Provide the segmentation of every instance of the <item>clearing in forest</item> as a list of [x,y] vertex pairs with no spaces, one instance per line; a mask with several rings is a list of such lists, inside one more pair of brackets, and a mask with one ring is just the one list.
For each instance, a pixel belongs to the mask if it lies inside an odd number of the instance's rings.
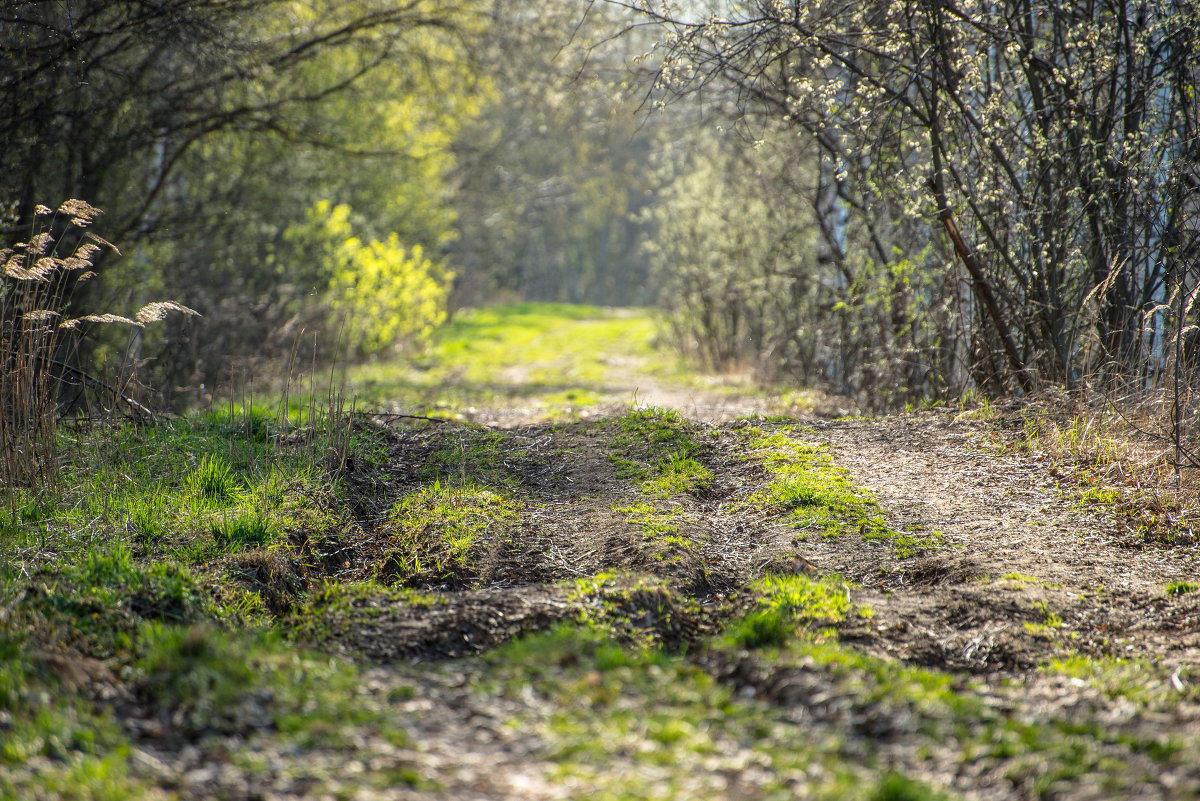
[[525,305],[467,315],[443,332],[432,354],[412,367],[378,366],[349,376],[382,411],[356,416],[327,441],[247,412],[205,415],[171,430],[78,431],[77,474],[112,479],[43,498],[36,509],[6,517],[2,646],[0,790],[7,797],[571,799],[610,798],[1027,799],[1194,798],[1200,790],[1200,601],[1196,541],[1181,510],[1148,512],[1088,465],[1054,457],[995,410],[931,411],[876,419],[819,417],[827,407],[690,374],[657,351],[652,322],[633,313]]

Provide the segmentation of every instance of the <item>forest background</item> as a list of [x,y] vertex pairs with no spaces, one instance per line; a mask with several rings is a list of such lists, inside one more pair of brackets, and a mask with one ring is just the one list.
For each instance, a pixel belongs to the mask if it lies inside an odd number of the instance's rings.
[[[1197,8],[1184,2],[1004,2],[805,3],[762,1],[687,4],[438,0],[76,2],[6,2],[0,21],[0,229],[7,244],[28,239],[43,227],[68,246],[66,221],[38,211],[78,197],[106,212],[91,228],[124,252],[98,254],[91,282],[81,270],[61,274],[65,314],[108,312],[129,318],[151,301],[174,299],[200,314],[170,316],[162,326],[115,329],[91,318],[62,338],[58,361],[123,388],[153,387],[162,405],[179,406],[317,347],[325,360],[411,357],[453,309],[510,298],[660,307],[677,348],[716,369],[751,366],[764,378],[825,385],[869,408],[1058,388],[1168,397],[1174,429],[1187,426],[1197,353],[1198,218]],[[18,309],[25,284],[9,270],[2,303]]]

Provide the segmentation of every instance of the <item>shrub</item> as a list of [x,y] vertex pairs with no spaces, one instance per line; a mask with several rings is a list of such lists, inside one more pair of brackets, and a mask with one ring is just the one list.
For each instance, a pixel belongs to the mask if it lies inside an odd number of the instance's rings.
[[332,322],[349,354],[356,356],[371,356],[397,346],[421,346],[428,342],[434,328],[445,320],[447,295],[453,275],[442,265],[428,258],[419,244],[406,249],[394,232],[384,240],[372,239],[366,242],[353,234],[350,206],[321,201],[309,210],[306,223],[289,231],[288,238],[298,246],[314,252],[328,281],[328,302]]

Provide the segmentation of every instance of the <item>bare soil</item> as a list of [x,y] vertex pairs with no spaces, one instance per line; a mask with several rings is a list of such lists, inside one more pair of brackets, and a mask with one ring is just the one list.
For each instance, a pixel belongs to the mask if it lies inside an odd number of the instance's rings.
[[[491,476],[531,499],[515,537],[487,542],[476,561],[456,575],[407,581],[413,590],[436,593],[436,604],[393,604],[364,616],[348,611],[331,620],[332,635],[320,645],[377,664],[370,676],[383,688],[404,682],[419,688],[409,705],[414,746],[392,755],[437,782],[424,789],[395,789],[379,797],[522,799],[587,797],[579,784],[554,777],[551,744],[506,721],[552,719],[552,703],[534,694],[482,693],[488,665],[472,656],[518,636],[577,619],[582,610],[611,615],[616,602],[622,637],[691,653],[693,662],[744,697],[777,707],[803,731],[832,731],[862,753],[967,798],[1185,798],[1200,787],[1200,764],[1165,768],[1148,755],[1112,746],[1134,777],[1120,790],[1090,776],[1049,783],[1036,767],[995,758],[964,763],[961,750],[929,748],[910,709],[875,702],[813,665],[778,665],[761,652],[708,652],[702,644],[750,603],[745,587],[753,577],[792,570],[842,576],[875,614],[839,623],[838,639],[862,652],[959,676],[998,718],[1058,725],[1064,720],[1101,721],[1116,738],[1152,739],[1166,732],[1194,745],[1200,721],[1194,688],[1200,656],[1200,593],[1168,595],[1166,585],[1198,578],[1195,545],[1162,546],[1133,540],[1099,511],[1073,502],[1060,466],[1015,452],[994,426],[935,412],[866,420],[803,420],[805,440],[826,444],[854,482],[875,496],[891,529],[927,536],[939,532],[942,545],[899,556],[893,542],[808,536],[741,503],[768,479],[762,466],[740,451],[738,412],[767,412],[757,400],[740,407],[723,397],[692,401],[689,411],[712,415],[693,419],[705,447],[699,458],[716,477],[711,486],[674,503],[692,549],[666,548],[649,540],[616,509],[638,500],[636,489],[616,475],[608,451],[615,425],[601,416],[581,423],[509,427],[489,457]],[[388,429],[388,464],[363,468],[353,481],[364,532],[342,577],[366,576],[387,542],[376,523],[400,494],[428,478],[429,461],[457,442],[462,480],[482,469],[467,456],[481,429],[434,423]],[[1171,710],[1139,711],[1085,682],[1038,670],[1051,660],[1075,654],[1121,659],[1164,667],[1180,696]],[[696,785],[694,797],[755,797],[753,775],[733,772]],[[580,598],[571,581],[606,571],[620,575],[613,592]],[[304,797],[303,788],[282,785],[254,790],[271,797]]]
[[[621,510],[646,499],[635,483],[620,477],[610,456],[618,425],[599,411],[574,424],[530,424],[518,417],[480,413],[481,426],[452,423],[371,424],[386,443],[386,459],[351,463],[348,483],[359,534],[336,544],[330,575],[341,582],[377,576],[389,548],[388,512],[401,496],[437,476],[505,487],[526,501],[513,533],[489,532],[453,570],[391,577],[422,601],[401,603],[370,598],[323,610],[314,645],[367,664],[368,696],[406,714],[408,743],[397,747],[367,734],[356,747],[362,764],[399,764],[421,780],[364,791],[347,778],[347,798],[555,799],[592,797],[589,782],[560,773],[550,729],[560,710],[545,694],[491,687],[487,653],[502,643],[587,616],[604,619],[619,640],[679,652],[740,699],[776,710],[796,742],[837,737],[844,760],[886,765],[944,791],[972,799],[1194,798],[1200,788],[1200,706],[1200,592],[1167,594],[1167,584],[1198,579],[1196,545],[1141,542],[1099,510],[1075,502],[1061,465],[1017,452],[994,425],[936,412],[872,419],[805,418],[794,436],[830,447],[835,463],[875,498],[889,527],[927,544],[901,553],[894,541],[802,532],[746,501],[770,479],[761,462],[747,458],[739,415],[772,412],[759,400],[692,393],[687,399],[651,390],[642,395],[647,404],[674,404],[691,419],[702,448],[696,458],[714,474],[710,486],[656,503],[671,510],[686,548],[649,536]],[[1013,720],[1032,727],[1097,726],[1107,732],[1083,769],[1057,779],[1046,764],[1007,758],[995,749],[967,759],[962,743],[981,733],[959,733],[942,745],[923,734],[929,724],[914,707],[872,697],[844,676],[812,662],[778,664],[768,651],[709,650],[704,644],[754,603],[746,586],[755,578],[782,571],[844,577],[855,601],[874,612],[837,623],[837,641],[865,654],[944,673],[982,704],[979,728]],[[328,795],[329,781],[316,788],[296,761],[321,759],[262,749],[273,770],[248,773],[222,763],[220,739],[168,752],[147,743],[137,751],[144,771],[181,798],[304,798]],[[1076,655],[1152,665],[1178,701],[1143,709],[1086,681],[1042,669],[1052,660]],[[654,797],[762,798],[774,779],[758,765],[754,741],[728,741],[712,765]],[[1154,743],[1166,735],[1183,745],[1185,758],[1165,760],[1127,743]],[[634,754],[620,752],[606,768],[613,775],[644,770]],[[603,587],[587,591],[579,580],[614,573]],[[1128,778],[1115,781],[1104,759],[1119,760]],[[414,690],[394,701],[397,686]]]

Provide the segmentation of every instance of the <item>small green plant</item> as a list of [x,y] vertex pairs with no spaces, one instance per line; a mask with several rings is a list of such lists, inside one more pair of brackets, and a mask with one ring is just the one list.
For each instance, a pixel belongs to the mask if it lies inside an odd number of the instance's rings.
[[944,801],[948,798],[944,793],[938,792],[925,785],[899,773],[889,771],[879,782],[868,797],[868,801]]
[[129,512],[129,527],[143,543],[152,543],[160,541],[166,534],[166,528],[163,522],[163,517],[165,510],[165,504],[161,503],[157,494],[146,498],[137,499],[133,504]]
[[657,475],[643,481],[642,490],[653,497],[666,498],[674,495],[697,490],[712,485],[713,474],[691,456],[676,452],[669,454],[667,459],[656,466]]
[[725,639],[727,643],[739,648],[754,649],[769,647],[782,647],[795,629],[797,624],[793,618],[780,608],[765,608],[751,612],[730,626],[726,631]]
[[503,540],[509,537],[512,526],[519,518],[519,505],[510,497],[471,483],[461,485],[436,481],[431,485],[411,492],[396,503],[389,516],[389,528],[393,531],[385,571],[406,575],[426,573],[441,574],[449,571],[472,568],[476,547],[485,539]]
[[276,536],[276,528],[270,516],[259,509],[245,509],[231,515],[223,515],[212,527],[212,535],[217,546],[223,550],[235,550],[245,547],[260,547],[268,545],[273,542]]
[[1166,593],[1170,596],[1179,596],[1195,592],[1200,591],[1200,583],[1181,580],[1172,582],[1166,585]]
[[[845,619],[855,608],[850,599],[849,585],[839,576],[814,579],[804,575],[771,575],[752,583],[751,587],[759,596],[757,607],[726,629],[724,641],[736,647],[753,648],[782,646],[801,622],[820,624],[836,623]],[[874,611],[864,607],[861,611],[864,618],[873,617]]]
[[695,458],[703,447],[697,439],[695,427],[674,410],[648,408],[631,410],[617,421],[621,433],[614,437],[609,455],[618,477],[639,483],[640,490],[651,497],[665,498],[702,489],[711,485],[714,475]]
[[1041,622],[1036,623],[1026,622],[1025,627],[1029,632],[1038,635],[1049,635],[1056,630],[1061,628],[1063,624],[1063,619],[1058,613],[1050,609],[1046,601],[1037,601],[1034,606],[1040,611],[1042,618]]
[[938,550],[946,547],[945,536],[943,532],[936,530],[928,533],[918,532],[896,532],[881,524],[870,524],[862,526],[861,531],[864,540],[886,540],[892,543],[896,556],[901,559],[908,559],[922,554],[930,550]]
[[637,525],[648,536],[660,536],[679,533],[680,510],[661,511],[651,504],[639,502],[628,506],[613,506],[613,511],[624,516],[627,522]]
[[568,601],[574,601],[599,594],[603,587],[615,578],[616,574],[610,571],[603,571],[593,576],[585,577],[575,580],[572,592],[568,594]]
[[197,468],[188,475],[186,482],[191,494],[211,505],[223,505],[234,500],[237,495],[237,485],[229,465],[218,456],[209,456],[205,455]]
[[762,596],[760,603],[768,608],[781,610],[797,618],[828,622],[843,621],[852,608],[849,585],[838,575],[815,579],[802,575],[791,575],[771,575],[752,583],[752,588]]

